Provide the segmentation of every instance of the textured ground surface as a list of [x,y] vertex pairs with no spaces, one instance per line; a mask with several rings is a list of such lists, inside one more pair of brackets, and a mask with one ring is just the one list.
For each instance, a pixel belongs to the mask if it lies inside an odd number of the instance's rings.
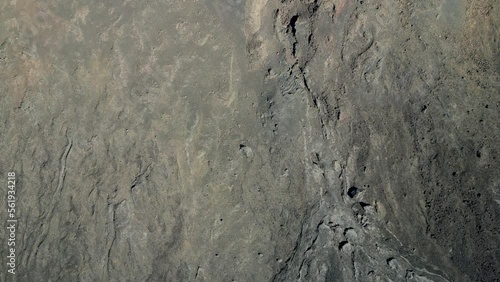
[[[0,173],[2,177],[2,201],[6,201],[7,171],[17,172],[17,275],[6,273],[7,228],[0,229],[2,266],[0,281],[497,281],[500,273],[500,4],[497,0],[377,1],[345,0],[289,1],[285,0],[143,1],[52,1],[17,0],[0,2]],[[4,227],[8,214],[2,209],[0,218]]]

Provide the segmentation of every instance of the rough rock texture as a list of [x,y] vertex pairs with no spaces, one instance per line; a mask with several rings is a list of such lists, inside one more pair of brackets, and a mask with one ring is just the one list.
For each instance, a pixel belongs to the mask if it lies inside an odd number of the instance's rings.
[[[5,188],[7,171],[17,172],[17,272],[14,276],[2,270],[0,281],[498,281],[500,272],[500,4],[497,0],[377,1],[347,0],[290,1],[286,0],[142,1],[52,1],[17,0],[0,2],[0,170]],[[7,243],[2,239],[2,266],[6,265]],[[7,229],[1,228],[0,237],[6,239]],[[1,212],[1,221],[6,222],[6,211]]]

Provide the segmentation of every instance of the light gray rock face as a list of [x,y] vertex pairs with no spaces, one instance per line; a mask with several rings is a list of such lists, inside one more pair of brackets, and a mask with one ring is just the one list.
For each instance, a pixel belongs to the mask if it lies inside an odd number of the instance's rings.
[[[500,4],[495,0],[383,1],[331,0],[301,1],[248,0],[182,1],[16,1],[0,2],[0,145],[2,185],[7,186],[7,172],[15,171],[17,184],[16,275],[2,271],[0,281],[496,281],[500,275],[500,125]],[[0,251],[4,267],[9,250],[4,239]],[[1,228],[0,238],[8,238],[8,229]],[[0,212],[2,223],[7,222],[7,210]]]

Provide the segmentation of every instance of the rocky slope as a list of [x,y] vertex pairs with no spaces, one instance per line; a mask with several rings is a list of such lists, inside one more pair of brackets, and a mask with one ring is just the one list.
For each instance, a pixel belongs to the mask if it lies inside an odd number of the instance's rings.
[[[494,0],[386,1],[339,0],[293,1],[284,0],[146,1],[49,1],[19,0],[0,2],[0,131],[0,172],[7,187],[7,172],[15,171],[17,184],[16,275],[2,271],[0,281],[497,281],[500,276],[500,125],[500,4]],[[0,254],[6,266],[8,249],[5,239]],[[1,228],[0,238],[8,238],[8,229]],[[2,210],[0,220],[7,222],[7,212]]]

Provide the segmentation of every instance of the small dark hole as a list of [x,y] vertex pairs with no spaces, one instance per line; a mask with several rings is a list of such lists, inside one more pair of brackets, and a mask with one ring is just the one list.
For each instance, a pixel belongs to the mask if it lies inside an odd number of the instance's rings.
[[298,19],[298,15],[294,15],[290,20],[290,25],[293,37],[294,35],[295,37],[296,31],[296,23]]
[[358,192],[358,188],[354,187],[352,187],[348,189],[347,195],[351,198],[355,197],[355,196]]
[[363,202],[359,202],[359,203],[363,209],[364,208],[370,206],[370,204]]
[[349,242],[347,241],[343,241],[339,243],[338,248],[340,250]]

